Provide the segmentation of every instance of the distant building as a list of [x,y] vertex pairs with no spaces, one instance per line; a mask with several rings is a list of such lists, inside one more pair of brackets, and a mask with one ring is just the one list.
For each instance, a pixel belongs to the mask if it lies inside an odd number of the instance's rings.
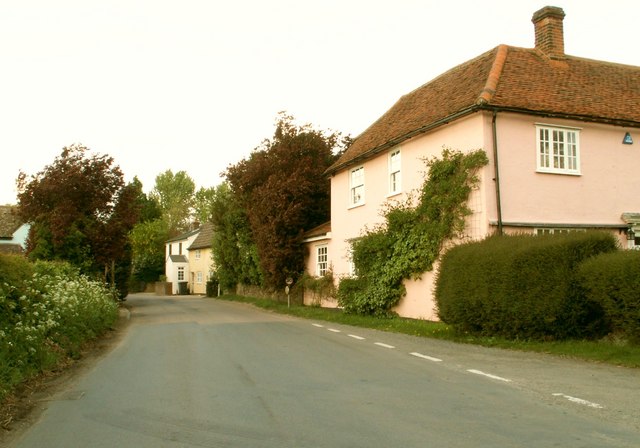
[[30,226],[29,224],[22,221],[17,214],[17,206],[11,205],[0,206],[0,253],[23,253],[26,248],[26,244]]

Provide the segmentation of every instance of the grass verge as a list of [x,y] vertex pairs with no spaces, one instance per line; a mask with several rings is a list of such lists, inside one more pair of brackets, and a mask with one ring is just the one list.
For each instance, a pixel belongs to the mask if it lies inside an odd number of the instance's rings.
[[273,300],[234,295],[224,295],[218,299],[252,304],[258,307],[275,312],[308,319],[313,319],[359,327],[399,333],[415,336],[433,338],[455,342],[507,349],[543,353],[564,357],[591,361],[633,368],[640,368],[640,346],[632,345],[624,341],[613,339],[605,339],[596,341],[582,340],[552,341],[546,342],[522,340],[511,340],[495,337],[481,337],[455,332],[453,328],[444,323],[397,317],[389,319],[347,314],[337,309],[304,306],[293,303],[290,308],[285,304]]

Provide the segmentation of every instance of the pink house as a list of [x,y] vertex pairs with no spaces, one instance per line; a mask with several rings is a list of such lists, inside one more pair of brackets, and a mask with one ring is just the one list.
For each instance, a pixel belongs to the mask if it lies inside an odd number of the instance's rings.
[[[361,235],[364,229],[381,221],[380,211],[386,202],[404,198],[423,183],[425,168],[422,159],[441,154],[443,147],[467,151],[483,148],[491,162],[479,173],[481,183],[468,202],[473,214],[469,217],[466,232],[467,238],[480,238],[496,232],[523,232],[540,233],[596,229],[605,229],[615,233],[624,247],[640,245],[640,241],[627,238],[640,234],[640,177],[637,173],[640,162],[640,67],[597,61],[564,54],[563,9],[546,7],[534,13],[535,48],[529,49],[501,45],[452,69],[400,98],[396,104],[361,134],[327,173],[331,178],[331,223],[308,233],[308,273],[318,275],[330,268],[336,279],[351,275],[350,240]],[[427,271],[419,281],[406,281],[407,294],[395,309],[402,316],[437,320],[432,297],[434,274]],[[325,298],[323,306],[337,306],[335,299]]]

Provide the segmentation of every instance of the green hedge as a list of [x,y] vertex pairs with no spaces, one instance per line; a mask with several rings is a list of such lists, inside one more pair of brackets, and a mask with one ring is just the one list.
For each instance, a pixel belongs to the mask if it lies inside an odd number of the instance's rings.
[[592,256],[617,250],[616,238],[611,233],[595,232],[575,232],[566,234],[538,236],[529,235],[493,236],[482,241],[463,244],[452,248],[443,256],[437,277],[435,295],[440,319],[460,330],[483,335],[497,335],[509,338],[546,339],[593,336],[602,332],[602,309],[580,295],[577,286],[576,272],[581,262]]
[[579,278],[583,293],[586,299],[598,304],[602,307],[606,320],[607,328],[610,332],[636,343],[640,343],[640,251],[619,251],[614,253],[601,254],[586,261],[579,268]]

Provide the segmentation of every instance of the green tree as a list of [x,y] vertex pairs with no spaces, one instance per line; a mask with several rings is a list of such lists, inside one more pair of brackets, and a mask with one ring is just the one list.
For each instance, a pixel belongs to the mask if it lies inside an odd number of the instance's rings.
[[216,192],[215,187],[206,188],[202,187],[195,193],[194,200],[194,214],[196,219],[201,223],[212,222],[212,207]]
[[140,208],[136,201],[136,186],[124,184],[123,175],[119,167],[114,165],[113,157],[105,155],[88,155],[89,148],[76,144],[64,148],[52,164],[30,177],[21,172],[17,180],[18,192],[18,208],[21,218],[32,225],[28,241],[27,252],[32,259],[65,260],[79,267],[83,273],[92,274],[115,272],[115,266],[126,265],[129,254],[127,235],[139,217]]
[[227,169],[225,175],[246,213],[258,252],[265,285],[269,287],[281,287],[286,277],[295,277],[303,271],[304,249],[301,243],[303,232],[329,220],[330,202],[330,183],[325,171],[335,160],[345,141],[339,133],[330,133],[317,130],[308,125],[296,126],[292,117],[282,113],[277,119],[275,132],[272,140],[266,140],[246,159]]
[[150,197],[157,202],[161,210],[162,218],[167,224],[171,235],[174,236],[188,230],[190,223],[194,205],[194,200],[195,184],[191,177],[184,171],[180,171],[175,174],[170,170],[168,170],[156,176],[154,189],[150,192]]
[[133,275],[136,280],[147,283],[157,281],[164,272],[165,268],[165,241],[169,239],[169,230],[165,221],[161,219],[156,219],[151,221],[141,222],[134,227],[130,234],[130,239],[133,255]]
[[223,289],[228,290],[233,289],[239,283],[251,285],[260,285],[262,280],[256,246],[253,241],[246,213],[227,183],[223,183],[214,189],[214,193],[211,205],[211,221],[214,227],[212,249],[215,271],[218,279]]

